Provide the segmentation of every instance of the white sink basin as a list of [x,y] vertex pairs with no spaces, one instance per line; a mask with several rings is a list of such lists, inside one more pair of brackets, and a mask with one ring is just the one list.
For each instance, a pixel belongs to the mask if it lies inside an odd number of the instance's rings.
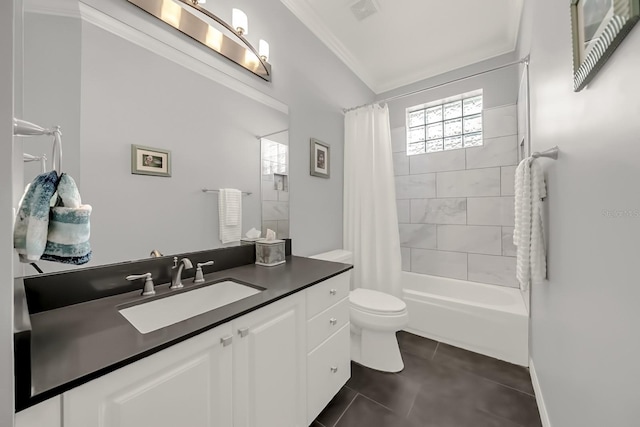
[[145,334],[163,328],[256,294],[263,291],[249,286],[230,281],[223,281],[214,284],[193,290],[119,310],[119,311],[140,333]]

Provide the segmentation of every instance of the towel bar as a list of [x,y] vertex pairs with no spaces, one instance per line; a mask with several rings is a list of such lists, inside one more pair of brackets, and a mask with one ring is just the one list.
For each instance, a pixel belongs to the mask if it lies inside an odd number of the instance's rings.
[[[217,189],[208,189],[204,188],[203,187],[202,192],[209,193],[217,193],[220,191]],[[244,192],[243,190],[242,194],[245,195],[250,195],[253,193],[251,192]]]

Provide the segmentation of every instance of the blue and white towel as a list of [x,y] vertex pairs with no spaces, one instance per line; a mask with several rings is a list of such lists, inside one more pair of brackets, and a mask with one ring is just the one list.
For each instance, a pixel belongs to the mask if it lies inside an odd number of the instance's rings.
[[18,253],[20,261],[24,263],[30,263],[39,260],[44,252],[46,244],[49,224],[50,202],[56,190],[59,180],[57,172],[52,171],[37,176],[27,188],[20,202],[14,228],[14,247]]
[[41,259],[68,264],[81,265],[90,261],[92,254],[89,241],[90,233],[90,215],[93,208],[89,205],[82,205],[81,198],[75,182],[69,175],[62,174],[59,182],[57,191],[58,195],[56,205],[50,208],[50,218],[46,246]]

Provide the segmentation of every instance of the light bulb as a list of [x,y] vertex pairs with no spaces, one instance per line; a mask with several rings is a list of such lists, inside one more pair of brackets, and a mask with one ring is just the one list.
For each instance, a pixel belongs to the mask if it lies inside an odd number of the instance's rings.
[[248,20],[247,16],[244,12],[239,9],[233,8],[232,11],[232,23],[233,27],[239,35],[244,35],[248,34]]
[[261,39],[259,41],[259,54],[260,58],[264,61],[268,61],[270,51],[269,50],[269,44],[265,40]]

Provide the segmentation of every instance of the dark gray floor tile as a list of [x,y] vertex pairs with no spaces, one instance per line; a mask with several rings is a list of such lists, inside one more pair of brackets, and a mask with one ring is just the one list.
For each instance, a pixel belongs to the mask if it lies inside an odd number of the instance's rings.
[[347,387],[343,387],[318,416],[316,420],[326,427],[334,427],[340,417],[351,403],[357,394],[355,391]]
[[361,395],[358,395],[348,409],[340,419],[335,427],[418,427],[418,424],[410,425],[408,420],[404,418],[375,402]]
[[422,386],[409,415],[409,419],[415,422],[422,422],[425,426],[452,427],[477,426],[481,427],[510,426],[541,426],[534,397],[485,379],[436,362],[427,362],[424,367],[428,374],[423,376]]
[[409,411],[420,388],[420,383],[409,376],[390,373],[386,373],[370,369],[356,363],[352,363],[352,375],[350,379],[347,383],[348,387],[392,410],[401,416],[406,416]]
[[399,375],[411,378],[413,381],[421,383],[427,379],[430,374],[430,370],[433,369],[433,361],[411,354],[403,353],[404,369],[397,374]]
[[403,331],[400,331],[396,334],[400,349],[403,354],[410,354],[427,359],[431,359],[435,352],[438,342]]
[[528,369],[520,366],[445,344],[440,343],[433,359],[436,362],[460,369],[516,389],[529,394],[533,396],[534,393]]

